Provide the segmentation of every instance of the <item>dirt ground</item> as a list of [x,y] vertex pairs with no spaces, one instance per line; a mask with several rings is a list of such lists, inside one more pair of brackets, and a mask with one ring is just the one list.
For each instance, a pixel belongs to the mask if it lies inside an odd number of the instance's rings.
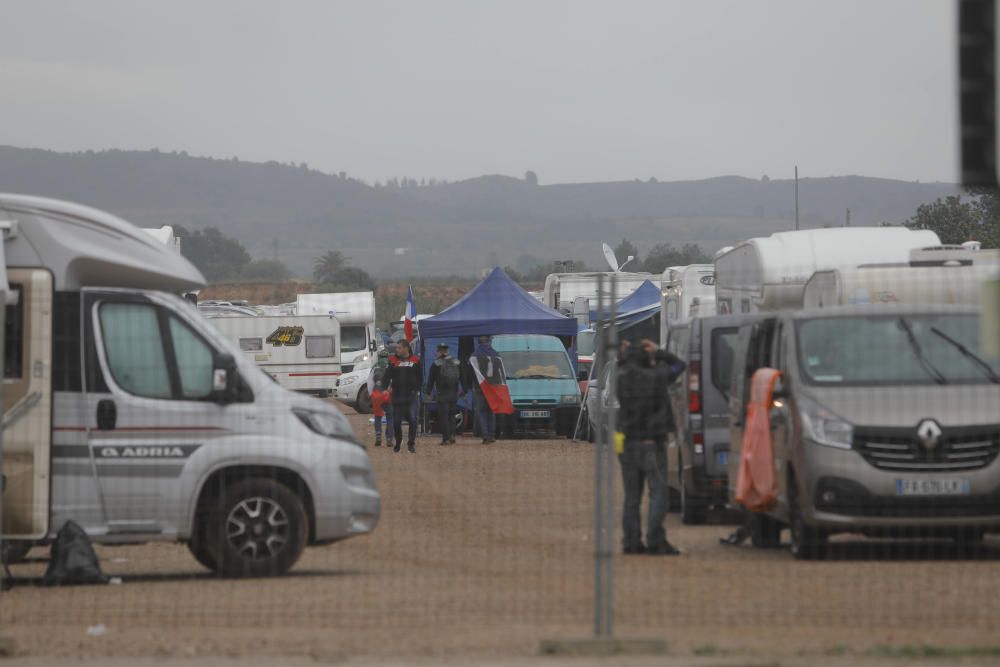
[[[181,664],[234,664],[227,659],[281,657],[275,664],[342,662],[364,664],[447,663],[522,664],[537,653],[541,639],[588,636],[592,621],[592,446],[563,440],[504,441],[487,447],[468,437],[451,447],[440,447],[430,435],[419,440],[417,455],[370,448],[384,501],[381,521],[374,534],[307,551],[290,576],[267,580],[221,581],[200,567],[181,544],[160,544],[98,548],[106,572],[123,580],[117,585],[53,589],[24,584],[0,594],[0,635],[15,639],[20,664],[41,665],[63,658],[90,658],[102,665],[112,656],[125,665],[138,656],[184,659]],[[857,539],[839,540],[828,562],[795,562],[787,552],[724,547],[717,543],[733,526],[684,527],[672,514],[668,523],[669,538],[686,552],[681,557],[615,557],[616,636],[665,638],[671,657],[639,664],[857,664],[892,657],[894,666],[924,655],[946,659],[979,652],[982,660],[1000,660],[1000,603],[1000,536],[991,536],[980,550],[963,554],[948,543],[875,543]],[[44,572],[46,551],[36,548],[28,563],[11,567],[15,576],[30,579]],[[366,416],[351,415],[358,432],[370,433]]]

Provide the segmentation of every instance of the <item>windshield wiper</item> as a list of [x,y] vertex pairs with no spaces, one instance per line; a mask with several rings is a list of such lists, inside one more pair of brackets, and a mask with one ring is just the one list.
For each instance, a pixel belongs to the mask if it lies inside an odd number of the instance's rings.
[[1000,376],[994,370],[991,365],[970,350],[962,343],[935,327],[931,327],[930,331],[951,344],[961,353],[980,367],[985,373],[991,382],[1000,384]]
[[947,384],[948,380],[943,374],[926,359],[913,331],[911,323],[903,317],[899,317],[897,321],[898,326],[906,333],[908,341],[914,353],[922,368],[939,384]]

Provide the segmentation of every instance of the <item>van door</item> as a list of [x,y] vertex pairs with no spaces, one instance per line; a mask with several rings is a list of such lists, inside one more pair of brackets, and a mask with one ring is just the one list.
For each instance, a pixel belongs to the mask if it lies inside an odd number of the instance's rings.
[[177,483],[188,460],[204,445],[226,433],[226,408],[211,401],[215,350],[177,313],[139,293],[87,291],[86,307],[95,333],[97,353],[108,393],[88,395],[90,417],[93,425],[89,435],[110,532],[149,534],[176,532],[190,499]]
[[749,402],[752,376],[756,370],[769,365],[772,353],[776,318],[770,318],[741,326],[735,349],[733,370],[730,386],[729,409],[730,435],[730,451],[728,457],[729,466],[730,488],[734,490],[741,453],[747,402]]
[[[791,442],[789,440],[792,430],[790,426],[790,411],[793,407],[788,399],[776,400],[770,411],[770,424],[772,448],[775,458],[780,464],[781,469],[777,470],[779,502],[783,502],[786,498],[787,465],[792,454]],[[775,324],[772,336],[772,344],[767,366],[782,372],[781,384],[787,389],[789,385],[785,374],[786,366],[786,352],[788,341],[788,332],[790,328],[785,321],[777,320]]]
[[46,537],[49,529],[50,497],[50,472],[52,429],[52,390],[51,381],[53,282],[51,274],[45,269],[12,269],[7,273],[11,289],[17,296],[17,303],[6,306],[3,409],[2,510],[3,539],[35,540]]

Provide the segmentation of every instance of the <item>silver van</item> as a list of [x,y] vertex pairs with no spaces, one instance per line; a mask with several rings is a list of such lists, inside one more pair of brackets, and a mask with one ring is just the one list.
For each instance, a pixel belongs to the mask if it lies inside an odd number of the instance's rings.
[[0,295],[7,303],[4,313],[2,487],[0,532],[9,558],[36,543],[48,542],[68,519],[79,523],[96,543],[181,541],[204,566],[228,576],[281,574],[291,568],[307,545],[323,544],[374,530],[381,506],[370,459],[345,417],[330,404],[281,388],[178,294],[202,287],[202,275],[184,258],[125,221],[96,210],[64,202],[16,195],[0,195],[0,227],[3,231]]
[[668,443],[668,484],[679,498],[681,517],[684,524],[703,524],[710,508],[724,508],[728,502],[729,421],[728,400],[737,337],[741,325],[762,319],[763,314],[738,314],[695,318],[671,325],[667,337],[666,349],[685,361],[687,366],[684,376],[669,389],[677,434]]
[[782,380],[769,413],[779,497],[770,512],[752,515],[754,540],[758,546],[775,546],[784,527],[790,528],[792,553],[800,559],[823,556],[828,535],[846,531],[871,536],[946,536],[973,543],[1000,524],[1000,366],[983,356],[976,309],[964,307],[889,307],[855,306],[774,314],[740,327],[730,390],[730,489],[735,490],[751,377],[758,368],[771,367],[782,372]]

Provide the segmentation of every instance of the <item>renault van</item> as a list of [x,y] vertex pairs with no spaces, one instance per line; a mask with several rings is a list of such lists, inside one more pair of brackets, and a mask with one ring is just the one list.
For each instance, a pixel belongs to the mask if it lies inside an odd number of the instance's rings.
[[730,428],[729,483],[735,490],[751,376],[760,367],[776,368],[783,375],[769,417],[778,496],[772,509],[753,516],[755,540],[763,547],[777,544],[782,528],[790,527],[792,553],[800,559],[823,555],[828,535],[846,531],[871,536],[945,536],[972,543],[1000,525],[1000,364],[983,353],[978,311],[968,306],[852,306],[772,314],[740,327],[729,399]]
[[49,542],[68,519],[76,522],[98,543],[183,542],[202,565],[228,576],[280,575],[293,566],[306,546],[324,544],[374,530],[381,506],[369,457],[344,416],[327,403],[281,388],[177,293],[198,289],[205,284],[200,272],[185,259],[129,223],[101,211],[56,200],[0,194],[0,227],[4,235],[0,260],[0,296],[6,297],[3,394],[4,416],[0,537],[17,545]]

